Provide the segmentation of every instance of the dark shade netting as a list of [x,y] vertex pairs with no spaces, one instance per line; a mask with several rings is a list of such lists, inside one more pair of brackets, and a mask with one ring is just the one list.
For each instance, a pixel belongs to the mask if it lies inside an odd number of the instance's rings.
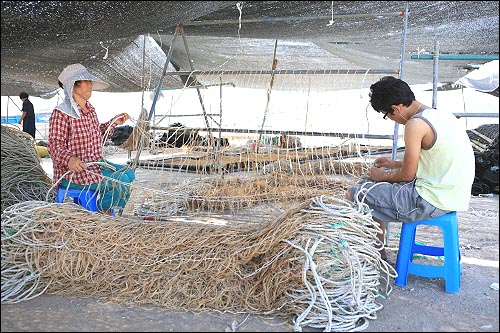
[[[215,1],[2,1],[1,95],[18,95],[21,90],[36,96],[52,93],[57,87],[57,76],[66,65],[79,62],[111,84],[109,92],[140,91],[145,77],[156,85],[159,81],[164,62],[177,25],[183,23],[190,50],[189,58],[182,45],[182,38],[178,38],[170,61],[177,70],[190,71],[189,59],[197,70],[270,70],[272,65],[274,40],[279,40],[277,52],[278,69],[385,69],[398,70],[402,50],[403,14],[407,2],[398,1]],[[410,54],[418,51],[434,52],[435,40],[439,42],[440,54],[498,55],[498,1],[410,1],[405,50],[404,79],[411,84],[433,82],[433,61],[410,59]],[[466,66],[484,63],[488,60],[456,60],[439,62],[439,81],[452,83],[467,73]],[[180,88],[187,77],[167,76],[163,83],[163,88]],[[149,37],[144,49],[143,35]],[[334,23],[329,25],[332,15]]]

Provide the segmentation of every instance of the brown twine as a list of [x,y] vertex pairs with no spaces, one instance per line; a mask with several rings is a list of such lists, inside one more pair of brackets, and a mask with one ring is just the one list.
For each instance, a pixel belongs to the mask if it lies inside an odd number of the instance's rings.
[[250,208],[265,202],[277,204],[290,207],[290,204],[298,203],[312,197],[323,195],[331,195],[335,196],[342,195],[350,184],[348,181],[335,179],[324,177],[299,177],[273,172],[275,173],[248,179],[239,178],[223,179],[211,179],[200,186],[194,186],[187,189],[188,193],[185,203],[186,208],[191,210],[200,209],[204,209],[210,211],[223,211],[226,209],[237,211],[243,208]]
[[[7,268],[30,266],[30,273],[37,272],[40,282],[37,291],[48,286],[47,292],[66,295],[93,296],[113,301],[141,304],[157,304],[167,308],[197,311],[211,309],[222,311],[244,312],[290,316],[306,310],[304,278],[315,282],[310,271],[305,272],[305,257],[300,248],[308,249],[310,242],[321,239],[322,244],[313,255],[319,272],[325,280],[342,281],[353,279],[351,262],[345,249],[360,242],[362,249],[357,252],[363,259],[355,270],[372,266],[381,269],[380,257],[375,246],[377,229],[370,218],[354,212],[343,214],[341,218],[310,210],[311,199],[292,209],[277,220],[264,226],[227,225],[219,226],[190,223],[153,223],[108,217],[90,213],[73,204],[49,204],[42,202],[28,202],[10,206],[2,216],[2,277],[8,280]],[[348,300],[339,303],[344,307],[353,308],[354,291],[346,293]],[[373,285],[361,287],[371,295],[368,300],[376,298],[376,291],[369,292]],[[362,316],[358,314],[354,320],[356,324]]]
[[[56,281],[49,287],[48,292],[92,296],[105,296],[110,300],[138,303],[153,303],[176,309],[199,310],[205,308],[236,311],[267,312],[275,310],[281,306],[278,297],[293,284],[292,269],[281,276],[269,285],[265,283],[267,279],[260,279],[260,274],[248,279],[243,279],[235,273],[249,274],[289,245],[280,242],[281,237],[288,237],[294,228],[294,223],[283,225],[278,232],[277,225],[270,225],[263,229],[253,227],[213,227],[204,225],[177,223],[140,223],[133,221],[104,218],[73,206],[63,205],[37,208],[31,212],[31,216],[25,217],[27,223],[37,223],[31,228],[42,231],[25,235],[33,244],[46,244],[8,252],[14,254],[13,262],[22,262],[28,259],[41,273],[41,278]],[[54,248],[52,244],[62,244],[62,248]],[[267,292],[271,288],[277,288],[272,292]]]
[[147,147],[149,144],[149,140],[151,139],[151,135],[149,133],[150,125],[148,119],[148,115],[147,110],[143,108],[141,112],[136,125],[133,129],[131,134],[124,143],[122,143],[119,147],[126,150],[131,151],[138,149],[139,142],[142,141],[143,147]]

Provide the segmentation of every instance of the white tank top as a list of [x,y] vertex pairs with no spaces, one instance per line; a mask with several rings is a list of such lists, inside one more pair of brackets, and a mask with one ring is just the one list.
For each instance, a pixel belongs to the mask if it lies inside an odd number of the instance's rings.
[[433,109],[427,109],[415,116],[427,122],[433,130],[435,135],[435,140],[430,149],[421,149],[416,176],[416,190],[420,196],[433,205],[443,210],[456,211],[467,211],[468,209],[475,172],[475,159],[471,143],[464,127],[452,113]]

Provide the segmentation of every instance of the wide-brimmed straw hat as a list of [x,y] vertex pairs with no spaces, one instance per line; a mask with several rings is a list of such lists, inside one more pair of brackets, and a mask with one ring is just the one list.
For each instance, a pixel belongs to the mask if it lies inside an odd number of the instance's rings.
[[66,87],[69,83],[72,87],[75,81],[84,80],[88,80],[92,81],[93,90],[103,90],[109,87],[109,84],[89,73],[87,69],[83,65],[79,64],[73,64],[66,67],[61,73],[58,77],[58,80]]

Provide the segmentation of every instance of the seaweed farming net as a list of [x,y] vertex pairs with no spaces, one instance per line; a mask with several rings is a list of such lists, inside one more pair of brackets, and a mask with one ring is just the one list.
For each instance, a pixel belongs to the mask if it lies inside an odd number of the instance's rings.
[[[139,126],[146,116],[142,112],[132,135],[120,146],[130,151],[129,164],[138,171],[154,178],[156,191],[138,189],[131,200],[133,214],[152,219],[159,219],[176,215],[199,215],[203,213],[250,219],[253,215],[244,210],[263,205],[279,211],[284,206],[321,194],[343,195],[348,182],[359,182],[367,171],[371,154],[391,152],[393,126],[376,117],[376,112],[368,112],[368,91],[360,93],[360,89],[366,89],[385,74],[358,70],[348,71],[336,70],[290,71],[285,74],[215,70],[191,75],[183,90],[162,90],[148,126]],[[339,85],[357,88],[350,91],[338,91]],[[141,144],[129,144],[142,138],[149,138]]]

